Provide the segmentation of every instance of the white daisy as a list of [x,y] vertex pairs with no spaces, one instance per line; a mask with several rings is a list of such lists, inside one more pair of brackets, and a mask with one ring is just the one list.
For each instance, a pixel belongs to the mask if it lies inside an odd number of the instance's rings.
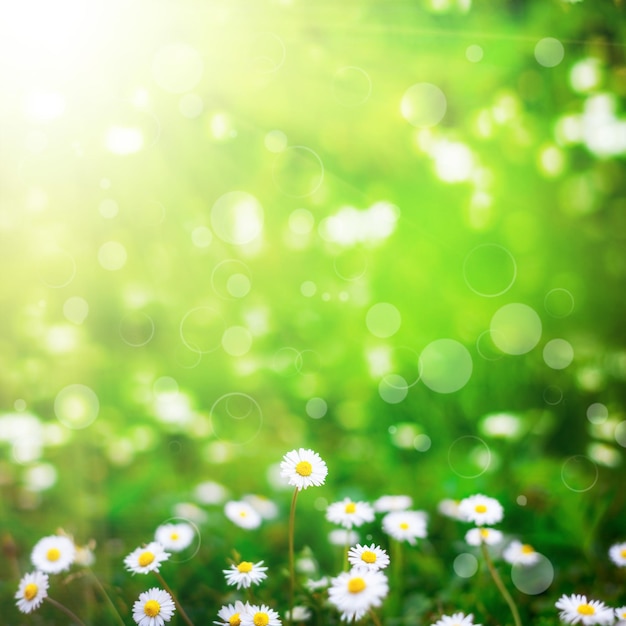
[[248,503],[244,501],[230,501],[225,504],[224,511],[227,518],[238,526],[245,529],[254,529],[260,526],[262,519],[260,514]]
[[416,545],[416,538],[423,538],[427,536],[426,527],[426,514],[420,511],[395,511],[386,514],[382,520],[382,527],[384,532],[399,541],[406,541],[412,545]]
[[300,449],[291,451],[284,455],[283,460],[280,464],[280,475],[288,479],[288,484],[294,486],[299,490],[305,489],[311,486],[318,486],[323,485],[328,472],[326,464],[317,453],[309,449]]
[[258,584],[267,577],[266,572],[268,568],[262,566],[263,560],[256,563],[246,561],[242,561],[236,565],[232,564],[229,569],[223,571],[226,577],[227,584],[232,585],[237,585],[237,590],[242,587],[247,588],[254,584]]
[[455,519],[459,519],[459,501],[451,499],[443,499],[438,503],[437,508],[438,512],[443,515],[450,518]]
[[317,580],[308,579],[305,583],[306,588],[311,592],[327,588],[331,582],[327,576],[323,576],[322,578]]
[[588,626],[593,625],[614,624],[614,612],[602,602],[595,600],[587,600],[585,595],[574,594],[569,596],[564,594],[555,604],[556,608],[561,610],[559,614],[560,620],[570,624],[575,624],[579,623]]
[[266,605],[251,605],[248,611],[241,614],[241,626],[280,626],[282,623],[277,612],[271,609]]
[[279,512],[278,507],[273,501],[266,497],[254,494],[248,494],[243,497],[243,500],[252,506],[263,519],[275,519],[278,515]]
[[123,560],[127,570],[136,573],[140,573],[144,574],[153,571],[158,572],[161,563],[170,557],[170,553],[166,552],[161,544],[157,542],[151,542],[144,547],[139,547],[132,552]]
[[371,570],[376,570],[385,569],[389,564],[390,560],[385,550],[384,550],[372,543],[369,547],[360,545],[350,548],[348,552],[348,559],[351,565],[356,566],[361,566]]
[[293,612],[287,611],[285,616],[289,619],[294,622],[300,622],[309,620],[312,615],[311,611],[307,606],[293,606]]
[[385,495],[377,499],[374,503],[374,510],[377,512],[387,512],[405,510],[410,508],[413,502],[411,497],[407,495]]
[[305,574],[314,574],[318,570],[318,565],[314,559],[310,557],[301,557],[296,560],[295,565],[295,569],[299,572]]
[[172,524],[170,523],[161,525],[156,529],[155,536],[156,541],[162,545],[164,549],[174,552],[180,552],[189,546],[193,542],[195,534],[194,527],[185,522]]
[[360,538],[358,533],[356,531],[347,529],[333,529],[328,536],[329,541],[332,545],[349,546],[354,545],[359,542]]
[[622,567],[626,567],[626,542],[623,542],[612,545],[609,550],[609,555],[611,559],[617,566]]
[[248,602],[244,603],[240,601],[236,601],[234,605],[233,604],[225,605],[219,610],[218,615],[221,621],[212,622],[218,626],[241,626],[241,615],[249,611],[250,607]]
[[499,522],[503,519],[503,508],[499,502],[493,498],[485,496],[481,494],[476,494],[463,499],[459,504],[459,518],[464,521],[472,522],[478,526],[487,525],[492,525]]
[[133,618],[138,626],[162,626],[165,622],[170,620],[175,610],[175,604],[170,594],[163,590],[155,587],[139,595],[139,600],[135,601],[133,605]]
[[24,574],[19,584],[18,589],[15,595],[18,609],[23,613],[29,613],[37,609],[47,596],[47,591],[49,584],[49,580],[48,575],[40,571]]
[[31,553],[31,561],[36,568],[40,571],[51,574],[58,573],[67,570],[74,561],[76,550],[73,541],[67,537],[59,535],[60,536],[48,536],[41,539],[36,543]]
[[513,564],[528,565],[532,565],[536,563],[540,560],[540,556],[530,544],[522,544],[519,540],[514,540],[505,549],[502,554],[503,559],[507,562]]
[[359,567],[353,569],[349,572],[344,572],[332,580],[328,593],[330,602],[341,612],[341,619],[347,621],[360,619],[373,607],[377,607],[381,605],[389,590],[387,577],[382,571],[374,571]]
[[479,624],[474,624],[473,619],[473,613],[466,616],[463,612],[458,612],[450,616],[444,615],[436,622],[431,626],[483,626]]
[[75,556],[74,563],[81,566],[86,567],[91,567],[95,562],[95,558],[94,549],[96,544],[94,540],[90,540],[86,545],[82,546],[75,545]]
[[615,611],[615,615],[618,620],[619,620],[616,625],[617,626],[621,626],[622,624],[626,624],[626,606],[621,606],[623,607],[616,608]]
[[503,540],[503,533],[500,531],[495,529],[483,527],[476,527],[478,528],[473,528],[468,531],[465,536],[465,541],[472,546],[478,546],[483,543],[487,545],[495,545],[499,543]]
[[348,498],[344,498],[344,500],[330,504],[327,509],[326,518],[330,521],[349,529],[355,527],[361,526],[364,522],[370,522],[374,520],[374,511],[371,505],[364,501],[355,502]]
[[214,481],[207,481],[196,485],[194,492],[194,496],[201,504],[208,505],[215,505],[223,503],[230,497],[230,493],[226,487]]

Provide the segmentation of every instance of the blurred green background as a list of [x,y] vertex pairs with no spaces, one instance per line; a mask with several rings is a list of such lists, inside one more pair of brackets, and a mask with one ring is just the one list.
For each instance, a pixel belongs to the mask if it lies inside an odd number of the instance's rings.
[[[310,544],[329,570],[337,564],[323,514],[326,504],[346,495],[371,501],[387,493],[407,493],[431,515],[430,532],[441,558],[414,565],[415,584],[433,598],[467,584],[451,567],[462,532],[436,512],[439,501],[482,491],[502,500],[506,529],[535,545],[558,570],[550,594],[593,589],[616,601],[620,592],[605,553],[611,542],[625,539],[624,467],[626,350],[624,333],[626,96],[625,23],[621,2],[423,0],[322,2],[291,0],[78,3],[28,1],[0,8],[1,67],[0,228],[3,277],[0,293],[0,518],[5,544],[14,542],[24,571],[34,541],[62,526],[81,544],[94,537],[100,576],[120,590],[130,584],[120,560],[170,516],[193,518],[202,530],[204,562],[188,575],[224,591],[220,572],[232,547],[284,565],[289,491],[281,487],[276,468],[284,453],[297,446],[316,449],[329,466],[327,485],[301,497],[298,545]],[[250,535],[224,522],[219,499],[196,488],[209,480],[224,486],[233,500],[254,492],[274,499],[282,514]],[[10,600],[17,584],[16,572],[0,573],[2,595]]]

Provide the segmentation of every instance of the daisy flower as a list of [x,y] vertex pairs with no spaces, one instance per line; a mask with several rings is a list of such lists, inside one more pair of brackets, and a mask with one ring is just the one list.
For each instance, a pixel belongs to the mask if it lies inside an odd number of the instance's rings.
[[163,590],[155,587],[139,595],[139,600],[135,601],[133,605],[133,618],[138,626],[162,626],[165,622],[170,620],[175,610],[175,604],[170,594]]
[[382,527],[384,532],[399,541],[406,541],[412,545],[416,545],[416,538],[423,538],[427,536],[426,527],[426,517],[424,513],[420,511],[395,511],[386,514],[382,520]]
[[503,539],[503,534],[501,531],[490,528],[480,527],[478,528],[473,528],[468,531],[465,536],[465,541],[472,546],[478,546],[483,543],[487,545],[494,545],[500,543]]
[[602,602],[595,600],[587,600],[586,596],[575,594],[568,596],[564,594],[555,604],[556,608],[561,610],[559,614],[561,621],[571,624],[582,624],[586,626],[600,624],[598,625],[610,624],[614,624],[614,612]]
[[291,621],[296,622],[306,621],[310,619],[312,615],[311,611],[308,607],[304,606],[294,606],[293,611],[291,612],[287,611],[287,617],[291,619]]
[[513,564],[528,565],[532,565],[538,562],[540,558],[539,552],[538,554],[530,544],[523,544],[519,541],[513,540],[502,553],[503,559],[507,562]]
[[611,559],[617,566],[622,567],[626,567],[626,542],[623,542],[612,545],[609,550],[609,555]]
[[218,626],[240,626],[241,622],[241,615],[249,611],[250,607],[249,603],[244,603],[240,601],[236,601],[234,605],[233,604],[225,605],[219,610],[218,615],[221,621],[212,622]]
[[223,571],[226,577],[226,581],[228,585],[237,585],[237,590],[242,587],[247,588],[254,584],[258,584],[267,577],[266,572],[268,568],[262,566],[263,560],[256,563],[246,561],[242,561],[236,565],[231,565],[229,569]]
[[153,571],[158,572],[161,563],[170,557],[170,553],[166,552],[161,544],[157,542],[150,542],[147,546],[137,548],[123,560],[127,570],[136,573],[140,573],[144,574]]
[[189,546],[193,541],[195,534],[194,528],[189,523],[178,523],[174,524],[165,524],[161,525],[156,529],[155,536],[156,541],[165,549],[174,552],[180,552]]
[[330,582],[327,576],[323,576],[322,578],[317,580],[309,579],[305,582],[306,588],[311,592],[327,588],[329,586]]
[[330,543],[333,545],[341,545],[339,546],[353,545],[359,542],[360,538],[358,533],[354,530],[342,529],[334,529],[329,532],[328,538]]
[[332,580],[328,593],[330,602],[341,612],[341,619],[348,621],[361,619],[371,608],[380,606],[388,593],[389,589],[386,575],[380,571],[374,571],[359,567],[353,569],[349,572],[344,572]]
[[265,605],[251,605],[248,611],[241,614],[241,626],[280,626],[282,622],[279,618],[279,614]]
[[85,567],[91,567],[95,562],[95,558],[94,549],[96,544],[94,540],[90,540],[86,545],[82,546],[75,545],[75,557],[74,562],[78,565]]
[[615,615],[618,620],[619,620],[615,626],[619,626],[623,624],[626,624],[626,606],[624,606],[615,609]]
[[261,516],[248,502],[242,501],[230,501],[225,504],[224,511],[227,518],[238,526],[245,529],[254,529],[260,526],[262,520]]
[[42,537],[35,545],[31,554],[31,561],[38,570],[50,574],[55,574],[67,570],[74,561],[76,551],[75,546],[72,540],[65,536],[55,536]]
[[47,591],[49,584],[49,580],[48,575],[40,571],[24,574],[19,584],[18,589],[15,595],[18,609],[23,613],[29,613],[37,609],[47,596]]
[[374,510],[370,504],[361,501],[355,502],[349,498],[345,498],[342,501],[333,503],[327,507],[326,518],[330,521],[340,525],[348,529],[360,526],[366,522],[370,522],[374,520]]
[[450,616],[444,615],[436,622],[431,626],[483,626],[479,624],[475,625],[473,621],[473,613],[466,616],[463,612],[459,612]]
[[493,498],[488,497],[481,494],[476,494],[463,499],[459,504],[459,518],[464,521],[472,522],[478,526],[487,525],[492,525],[499,522],[503,519],[503,508],[499,502]]
[[372,543],[369,547],[358,545],[349,549],[348,554],[348,559],[351,565],[356,566],[361,566],[371,570],[378,570],[386,568],[389,564],[390,560],[385,550],[384,550]]
[[374,510],[377,512],[387,512],[405,510],[410,508],[413,502],[411,497],[407,495],[383,495],[374,502]]
[[280,464],[280,475],[288,479],[288,484],[294,486],[299,490],[303,490],[311,486],[318,486],[323,485],[328,472],[326,464],[317,453],[309,449],[300,449],[291,451],[284,455],[283,460]]
[[253,507],[263,519],[275,519],[278,515],[279,512],[278,507],[273,501],[266,497],[254,494],[248,494],[243,497],[243,500]]
[[455,519],[459,519],[459,501],[451,499],[443,499],[438,503],[437,508],[438,512],[443,515],[450,518]]

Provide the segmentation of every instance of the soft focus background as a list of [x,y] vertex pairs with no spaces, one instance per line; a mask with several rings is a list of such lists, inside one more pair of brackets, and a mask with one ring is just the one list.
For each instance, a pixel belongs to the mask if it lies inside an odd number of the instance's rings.
[[[294,0],[115,1],[99,2],[25,0],[0,7],[0,226],[2,270],[0,297],[0,524],[5,556],[17,566],[0,570],[0,595],[10,624],[22,623],[11,599],[35,541],[62,528],[80,543],[97,540],[95,571],[126,624],[129,606],[147,583],[122,571],[121,559],[170,518],[189,518],[201,531],[198,555],[168,570],[197,623],[213,620],[226,589],[221,572],[234,548],[274,569],[274,589],[283,586],[290,493],[277,477],[277,464],[290,448],[312,447],[328,462],[328,483],[299,497],[297,547],[308,545],[325,573],[334,575],[338,560],[323,513],[328,503],[347,495],[370,501],[384,494],[409,494],[430,517],[428,541],[407,560],[403,614],[415,622],[457,605],[489,624],[506,623],[506,609],[496,595],[476,609],[476,577],[456,565],[466,527],[437,513],[438,502],[482,491],[499,499],[506,509],[502,529],[536,546],[555,571],[544,594],[517,592],[524,615],[557,617],[552,604],[561,593],[587,592],[611,602],[625,601],[622,578],[606,557],[609,544],[626,539],[624,474],[626,353],[623,304],[626,267],[626,73],[622,2],[444,0],[313,2]],[[278,506],[278,515],[253,531],[242,531],[223,518],[223,502],[248,494],[264,495]],[[121,623],[85,577],[55,592],[91,624]],[[23,623],[48,625],[56,616],[46,607]],[[385,542],[374,525],[367,536]]]

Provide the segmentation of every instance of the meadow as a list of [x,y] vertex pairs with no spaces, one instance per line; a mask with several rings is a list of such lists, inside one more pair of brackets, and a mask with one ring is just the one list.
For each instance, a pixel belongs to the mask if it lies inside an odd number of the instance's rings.
[[[626,273],[626,22],[621,1],[529,0],[349,0],[339,3],[286,0],[76,1],[32,1],[0,7],[0,444],[0,623],[10,626],[132,625],[135,602],[151,588],[170,589],[148,626],[204,624],[373,624],[377,626],[500,626],[620,623],[592,600],[614,609],[626,607],[625,381],[624,280]],[[46,587],[41,575],[27,593],[23,576],[49,567],[47,597],[26,613]],[[576,594],[586,596],[564,617],[555,604]],[[286,454],[316,453],[286,466]],[[486,512],[469,497],[486,496]],[[236,588],[244,573],[256,579]],[[364,612],[346,610],[359,600]]]

